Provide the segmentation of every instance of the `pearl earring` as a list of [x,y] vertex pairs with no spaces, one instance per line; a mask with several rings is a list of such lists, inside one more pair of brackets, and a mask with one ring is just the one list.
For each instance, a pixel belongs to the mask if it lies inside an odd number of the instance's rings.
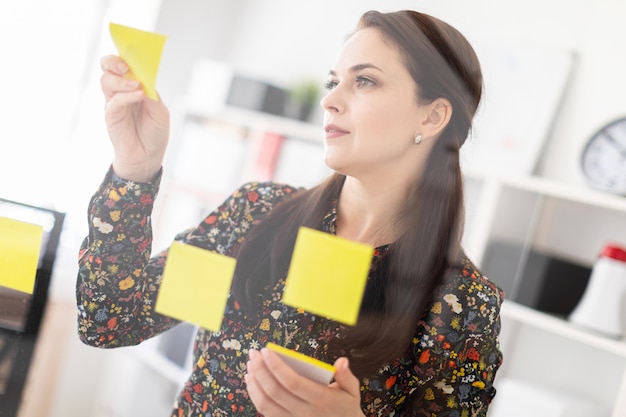
[[415,137],[414,142],[417,146],[418,145],[420,144],[422,140],[422,136],[421,134],[417,134]]

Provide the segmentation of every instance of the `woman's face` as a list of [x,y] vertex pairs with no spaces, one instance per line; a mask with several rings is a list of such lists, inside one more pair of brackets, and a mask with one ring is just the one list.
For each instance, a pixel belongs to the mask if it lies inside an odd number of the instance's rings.
[[424,118],[425,107],[418,104],[416,84],[410,75],[397,48],[383,39],[377,29],[367,28],[358,31],[344,44],[334,68],[330,72],[327,85],[330,92],[320,101],[325,110],[324,124],[325,132],[325,163],[339,173],[363,179],[368,177],[413,179],[418,171],[420,146],[414,144],[414,136],[420,132],[420,121]]

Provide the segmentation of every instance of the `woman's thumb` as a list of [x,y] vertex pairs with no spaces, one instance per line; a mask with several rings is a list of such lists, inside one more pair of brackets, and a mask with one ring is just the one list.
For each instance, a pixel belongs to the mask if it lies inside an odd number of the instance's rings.
[[336,384],[342,389],[356,396],[360,396],[360,382],[352,372],[349,366],[349,361],[346,357],[341,357],[336,360],[334,364],[335,370],[334,379]]

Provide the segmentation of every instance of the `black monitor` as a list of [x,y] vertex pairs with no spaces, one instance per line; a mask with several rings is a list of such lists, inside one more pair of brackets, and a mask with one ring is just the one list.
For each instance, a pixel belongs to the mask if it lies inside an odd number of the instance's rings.
[[42,226],[43,232],[33,294],[25,293],[0,285],[0,417],[17,415],[18,409],[40,326],[47,302],[49,285],[65,216],[63,212],[0,198],[0,217],[21,221]]

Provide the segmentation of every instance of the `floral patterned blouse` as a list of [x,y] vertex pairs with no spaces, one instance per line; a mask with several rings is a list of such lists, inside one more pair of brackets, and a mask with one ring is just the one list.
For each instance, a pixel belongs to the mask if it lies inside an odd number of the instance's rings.
[[[502,291],[480,274],[466,258],[452,280],[447,280],[435,295],[425,320],[417,322],[415,336],[402,356],[382,367],[377,374],[361,380],[362,410],[368,416],[484,417],[495,394],[493,379],[502,361],[498,338],[500,327],[499,311],[503,296]],[[152,257],[150,253],[152,237],[150,217],[160,180],[149,183],[137,183],[119,178],[110,170],[89,204],[89,232],[80,249],[77,289],[79,337],[85,344],[110,348],[137,344],[174,326],[178,321],[154,312],[154,306],[167,254],[166,250]],[[270,289],[271,296],[264,301],[261,321],[253,325],[245,324],[236,299],[229,298],[220,332],[199,329],[194,344],[194,364],[188,380],[180,392],[172,416],[220,417],[231,416],[259,416],[247,394],[244,379],[248,350],[261,348],[268,342],[276,343],[329,363],[335,360],[327,351],[329,341],[342,335],[342,324],[281,303],[284,278]],[[276,203],[295,193],[297,188],[271,182],[257,183],[252,182],[238,189],[196,227],[178,235],[177,240],[223,254],[242,242],[251,226],[265,216]],[[331,209],[321,229],[334,233],[335,214]],[[385,250],[383,246],[375,251],[375,257]],[[410,397],[413,402],[411,409],[406,408]]]

